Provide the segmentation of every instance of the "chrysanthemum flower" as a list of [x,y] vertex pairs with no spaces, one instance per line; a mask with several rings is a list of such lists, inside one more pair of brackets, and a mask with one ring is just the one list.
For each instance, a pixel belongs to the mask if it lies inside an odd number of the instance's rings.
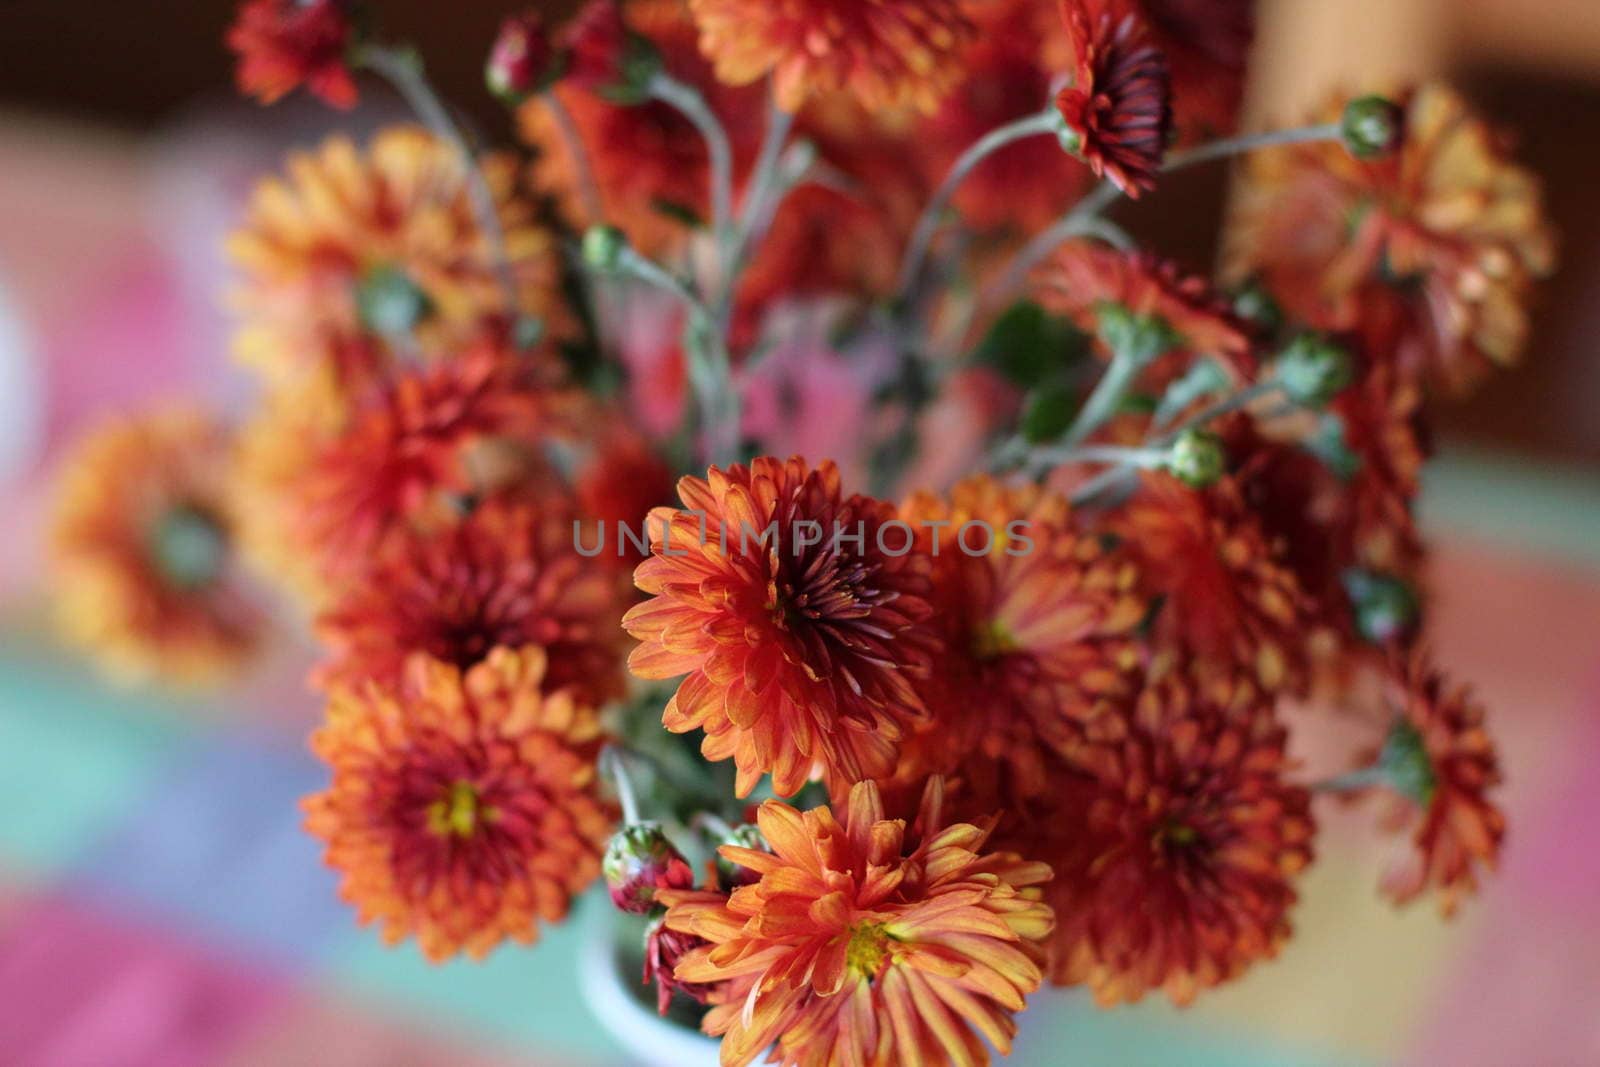
[[107,422],[76,444],[64,463],[50,538],[53,568],[52,599],[64,637],[92,653],[113,677],[132,682],[158,680],[181,684],[210,683],[240,668],[260,643],[267,627],[264,611],[241,580],[234,552],[234,515],[229,483],[232,441],[224,428],[197,409],[175,406]]
[[[944,178],[958,157],[978,140],[1000,126],[1036,113],[1048,99],[1059,68],[1051,62],[1068,48],[1062,20],[1052,4],[1028,0],[995,0],[966,8],[978,31],[960,59],[964,77],[944,98],[935,112],[915,126],[914,146],[926,172],[930,189]],[[1087,172],[1050,137],[1032,137],[1011,145],[983,161],[958,189],[952,201],[964,222],[982,231],[1012,226],[1025,233],[1037,232],[1060,217],[1087,185]]]
[[355,34],[347,0],[245,0],[226,36],[226,44],[238,55],[237,80],[239,89],[269,105],[302,85],[331,105],[348,109],[357,102],[357,90],[348,60]]
[[1123,694],[1136,656],[1132,634],[1149,607],[1137,591],[1137,571],[1128,556],[1073,528],[1069,507],[1062,498],[1031,485],[1007,486],[981,474],[956,485],[945,500],[919,493],[901,511],[929,540],[937,529],[943,541],[933,563],[933,624],[940,632],[942,649],[923,688],[932,719],[909,740],[897,768],[896,780],[920,782],[931,773],[954,775],[994,796],[997,807],[1012,796],[1033,797],[1049,790],[1048,755],[1072,744],[1082,723],[1101,702]]
[[485,319],[509,320],[519,313],[544,319],[549,333],[560,333],[566,321],[560,302],[561,253],[553,233],[535,220],[532,203],[518,195],[516,164],[507,157],[486,161],[483,170],[494,194],[517,292],[517,307],[509,309],[486,240],[473,215],[461,160],[451,147],[418,128],[398,127],[379,132],[364,153],[343,136],[330,139],[316,152],[291,155],[286,178],[269,178],[256,189],[243,227],[230,238],[229,251],[242,276],[231,298],[243,319],[235,344],[236,356],[276,386],[317,383],[348,402],[359,397],[377,375],[421,355],[432,359],[447,355],[484,331]]
[[449,360],[399,377],[355,413],[349,426],[321,447],[297,483],[289,489],[298,545],[315,554],[327,574],[358,571],[372,551],[400,531],[404,522],[442,504],[448,495],[483,495],[497,488],[492,453],[497,449],[532,454],[554,425],[551,395],[540,392],[524,355],[488,343]]
[[1255,961],[1271,957],[1290,932],[1287,914],[1297,897],[1290,880],[1310,862],[1313,827],[1307,790],[1285,782],[1284,734],[1265,707],[1228,711],[1207,703],[1178,675],[1150,683],[1127,718],[1099,723],[1103,736],[1076,755],[1077,771],[1060,774],[1058,787],[1016,835],[1027,853],[1051,865],[1057,875],[1045,893],[1058,919],[1049,943],[1049,977],[1058,984],[1088,984],[1102,1005],[1139,1000],[1148,990],[1163,989],[1176,1003],[1187,1004],[1199,991],[1236,977]]
[[1537,179],[1508,160],[1497,138],[1452,90],[1427,86],[1406,99],[1404,138],[1398,151],[1378,160],[1359,161],[1338,144],[1307,144],[1264,151],[1251,156],[1227,255],[1228,269],[1235,277],[1258,275],[1292,315],[1321,329],[1359,331],[1371,352],[1391,352],[1402,367],[1458,390],[1472,385],[1490,367],[1516,363],[1528,332],[1526,308],[1533,281],[1553,269],[1554,239],[1543,212]]
[[1157,650],[1173,650],[1204,683],[1229,687],[1244,682],[1271,693],[1303,684],[1303,640],[1313,618],[1313,605],[1281,557],[1282,548],[1269,542],[1255,516],[1246,507],[1237,481],[1228,477],[1206,490],[1192,490],[1169,474],[1146,471],[1134,496],[1111,520],[1111,527],[1126,537],[1141,570],[1144,593],[1161,601],[1148,639]]
[[1120,306],[1135,316],[1160,319],[1177,339],[1172,351],[1159,358],[1142,376],[1156,396],[1201,356],[1214,360],[1238,385],[1248,384],[1257,369],[1250,330],[1208,280],[1196,275],[1185,275],[1176,263],[1143,251],[1125,252],[1095,241],[1079,240],[1066,243],[1034,273],[1034,292],[1044,307],[1069,318],[1088,333],[1096,332],[1099,311],[1107,305]]
[[[572,71],[551,92],[571,118],[594,180],[604,219],[590,218],[581,194],[583,172],[547,101],[532,98],[517,111],[521,137],[540,151],[535,170],[541,183],[558,197],[565,216],[581,224],[608,223],[622,228],[635,248],[655,258],[682,244],[690,232],[684,217],[709,219],[709,159],[703,137],[678,109],[658,101],[620,103],[601,93],[608,61],[598,57],[585,64],[581,52]],[[758,151],[765,111],[762,93],[755,87],[728,87],[719,82],[698,48],[698,33],[681,0],[643,0],[628,5],[626,31],[640,34],[658,51],[664,69],[677,80],[698,89],[728,131],[734,155],[736,181],[741,181]],[[602,4],[586,11],[596,24],[592,39],[617,14],[614,5]]]
[[852,789],[842,824],[826,807],[801,813],[775,800],[762,805],[757,819],[772,853],[724,847],[723,855],[760,873],[760,880],[726,895],[692,891],[665,892],[667,928],[704,938],[709,944],[682,957],[675,970],[678,980],[718,984],[702,1029],[722,1038],[721,1063],[741,1067],[772,1048],[768,1062],[798,1067],[844,1064],[989,1063],[985,1042],[1008,1054],[1018,1013],[1041,982],[1036,942],[1050,931],[1052,919],[1037,887],[1050,877],[1048,867],[985,849],[991,824],[943,824],[940,784],[931,782],[911,841],[904,821],[887,819],[875,784],[863,782]]
[[464,670],[484,660],[494,648],[539,645],[549,655],[550,667],[544,679],[546,690],[569,689],[583,702],[598,705],[623,693],[622,596],[615,573],[596,568],[576,552],[570,509],[557,502],[521,502],[497,498],[475,506],[469,514],[407,530],[385,545],[317,621],[317,631],[332,657],[317,673],[321,685],[353,685],[368,678],[395,685],[410,654],[419,651]]
[[1394,801],[1386,822],[1405,838],[1382,881],[1382,891],[1397,903],[1407,903],[1426,891],[1437,892],[1442,912],[1452,915],[1460,900],[1476,891],[1478,871],[1495,867],[1505,828],[1504,816],[1488,795],[1502,781],[1495,748],[1485,728],[1482,707],[1464,686],[1450,686],[1420,650],[1408,662],[1398,663],[1391,670],[1389,701],[1397,715],[1380,757]]
[[699,937],[669,928],[663,917],[653,920],[646,933],[643,984],[655,984],[658,1014],[666,1015],[674,994],[678,994],[702,1004],[707,1003],[715,988],[712,984],[681,981],[676,977],[675,968],[686,955],[705,946],[706,942]]
[[334,690],[326,724],[312,738],[313,749],[332,769],[332,785],[304,802],[308,830],[326,843],[326,862],[342,873],[341,896],[356,907],[362,923],[378,922],[387,944],[415,935],[426,957],[438,963],[462,951],[480,959],[506,938],[528,945],[538,938],[538,923],[563,920],[571,898],[595,879],[615,815],[597,793],[596,761],[602,734],[596,712],[567,691],[545,692],[546,654],[535,646],[519,651],[498,649],[468,672],[421,655],[414,659],[402,686],[367,685]]
[[1107,178],[1131,198],[1153,188],[1167,146],[1172,120],[1170,79],[1166,58],[1151,41],[1146,22],[1122,0],[1065,0],[1063,8],[1074,49],[1074,82],[1059,93],[1056,104],[1068,126],[1075,149],[1097,176]]
[[633,673],[644,678],[686,677],[664,711],[664,724],[674,732],[704,729],[703,753],[710,760],[735,759],[738,795],[746,796],[767,771],[779,795],[794,794],[816,770],[834,786],[889,774],[904,730],[925,712],[912,682],[927,669],[928,560],[909,546],[913,533],[888,505],[864,496],[844,496],[835,464],[827,462],[812,470],[801,457],[783,461],[768,457],[679,482],[684,511],[657,509],[650,517],[651,558],[638,565],[635,583],[652,598],[629,611],[623,625],[642,642],[628,661]]
[[962,74],[958,51],[973,32],[958,0],[877,0],[866,4],[853,0],[688,0],[700,27],[702,50],[715,62],[718,76],[731,84],[744,85],[771,74],[780,107],[797,112],[812,95],[843,89],[869,109],[893,109],[910,106],[929,112]]

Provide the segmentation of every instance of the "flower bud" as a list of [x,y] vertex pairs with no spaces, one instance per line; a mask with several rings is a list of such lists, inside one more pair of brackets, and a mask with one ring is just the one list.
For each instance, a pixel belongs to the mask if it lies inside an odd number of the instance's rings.
[[[760,881],[760,873],[724,857],[719,852],[716,861],[716,869],[720,888],[725,892]],[[750,824],[744,824],[735,828],[727,838],[719,843],[724,846],[734,846],[762,852],[770,851],[758,828]]]
[[1340,123],[1342,142],[1353,157],[1364,160],[1378,158],[1388,155],[1397,149],[1402,139],[1404,114],[1398,105],[1380,96],[1370,95],[1354,99],[1346,105]]
[[630,246],[626,235],[616,227],[602,224],[590,227],[584,236],[582,243],[582,253],[585,263],[594,271],[604,274],[613,274],[619,270],[623,256]]
[[682,994],[702,1004],[706,1003],[715,986],[707,984],[684,982],[675,977],[675,966],[689,952],[708,943],[698,936],[667,928],[664,916],[653,921],[647,931],[645,942],[643,981],[648,984],[653,982],[656,986],[658,1014],[666,1016],[673,992]]
[[1164,466],[1167,471],[1192,488],[1205,488],[1213,484],[1226,473],[1227,454],[1222,442],[1215,434],[1191,428],[1180,434],[1170,447]]
[[1416,595],[1408,584],[1392,576],[1352,568],[1343,575],[1343,583],[1352,603],[1355,627],[1362,638],[1374,644],[1386,644],[1404,637],[1414,629],[1419,615],[1419,606]]
[[1274,380],[1291,400],[1304,407],[1321,408],[1352,383],[1354,376],[1353,361],[1345,349],[1315,334],[1304,334],[1294,339],[1278,358],[1274,371]]
[[1271,293],[1257,280],[1251,280],[1238,290],[1233,296],[1233,311],[1240,318],[1255,325],[1263,334],[1274,335],[1284,324],[1284,315],[1281,307]]
[[621,5],[615,0],[591,0],[567,26],[562,41],[571,60],[564,76],[569,83],[620,105],[636,105],[649,99],[651,81],[663,66],[660,54],[649,40],[627,27]]
[[602,861],[602,868],[615,907],[630,914],[647,914],[656,906],[656,891],[662,889],[687,889],[693,886],[693,874],[688,864],[656,823],[637,823],[623,827],[610,841]]
[[566,58],[554,49],[542,17],[534,10],[521,15],[509,17],[503,22],[488,59],[485,71],[486,82],[490,92],[508,104],[516,105],[550,87],[560,76]]

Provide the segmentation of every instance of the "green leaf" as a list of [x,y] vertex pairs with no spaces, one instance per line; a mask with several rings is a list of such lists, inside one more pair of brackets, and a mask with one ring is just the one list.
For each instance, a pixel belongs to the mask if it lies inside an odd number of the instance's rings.
[[692,229],[702,229],[705,225],[704,219],[695,209],[683,203],[659,197],[653,199],[652,206],[656,212],[683,224]]
[[1067,320],[1050,314],[1037,304],[1030,301],[1021,301],[1011,307],[996,320],[973,354],[976,363],[994,368],[1009,380],[1023,389],[1033,389],[1050,379],[1060,379],[1066,370],[1079,363],[1088,354],[1088,337]]
[[1038,387],[1027,396],[1020,426],[1023,437],[1029,444],[1042,444],[1058,440],[1071,426],[1078,409],[1077,395],[1062,381],[1052,381]]

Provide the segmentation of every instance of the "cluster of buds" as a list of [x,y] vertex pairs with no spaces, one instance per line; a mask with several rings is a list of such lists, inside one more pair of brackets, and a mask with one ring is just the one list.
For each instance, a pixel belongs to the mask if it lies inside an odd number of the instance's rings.
[[635,104],[647,98],[651,81],[662,65],[659,53],[651,41],[627,27],[620,5],[614,0],[594,0],[557,34],[552,35],[542,15],[535,9],[505,19],[487,60],[485,75],[489,90],[509,105],[519,104],[565,81],[619,104]]
[[[711,988],[678,980],[674,973],[677,960],[705,942],[692,935],[669,929],[663,921],[665,909],[658,897],[662,890],[693,890],[695,879],[691,866],[657,822],[637,822],[624,825],[610,841],[601,865],[613,904],[623,913],[650,917],[645,936],[643,981],[656,987],[658,1012],[665,1014],[675,993],[704,1004]],[[717,891],[725,894],[756,880],[755,873],[718,855],[709,872]],[[716,844],[763,850],[766,846],[756,826],[743,824],[727,832]]]

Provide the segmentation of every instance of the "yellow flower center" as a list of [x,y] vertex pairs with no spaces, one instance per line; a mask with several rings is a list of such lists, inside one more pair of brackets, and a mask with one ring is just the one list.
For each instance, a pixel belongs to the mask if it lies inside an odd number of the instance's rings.
[[889,953],[890,936],[882,923],[865,922],[851,926],[847,954],[847,964],[853,971],[870,981],[877,977]]
[[980,660],[995,659],[1018,650],[1021,646],[1004,624],[997,620],[989,620],[978,625],[975,629],[972,641],[973,654]]
[[491,814],[483,804],[477,790],[470,782],[458,781],[452,785],[446,795],[429,806],[427,814],[429,830],[441,836],[470,837],[477,829],[481,820]]

